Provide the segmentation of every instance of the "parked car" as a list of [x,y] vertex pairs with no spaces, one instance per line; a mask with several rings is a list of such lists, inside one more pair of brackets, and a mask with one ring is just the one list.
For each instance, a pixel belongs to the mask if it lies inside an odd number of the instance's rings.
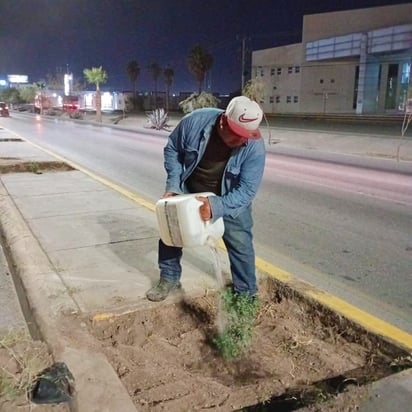
[[3,117],[9,117],[9,112],[8,105],[6,103],[2,102],[0,102],[0,116]]
[[68,96],[64,96],[63,99],[63,110],[69,112],[71,112],[79,110],[79,97],[77,96],[70,95]]

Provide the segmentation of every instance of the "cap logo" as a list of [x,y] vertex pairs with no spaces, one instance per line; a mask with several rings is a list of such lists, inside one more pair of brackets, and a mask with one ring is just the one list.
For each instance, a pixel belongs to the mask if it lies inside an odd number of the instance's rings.
[[246,118],[244,113],[243,113],[239,116],[238,120],[242,123],[247,123],[252,122],[258,120],[258,117],[252,118]]

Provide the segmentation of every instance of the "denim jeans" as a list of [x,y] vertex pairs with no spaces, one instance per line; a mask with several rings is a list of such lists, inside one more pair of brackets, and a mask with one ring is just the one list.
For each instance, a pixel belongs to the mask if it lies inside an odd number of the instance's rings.
[[[232,276],[233,290],[238,293],[248,293],[252,295],[256,295],[257,289],[255,267],[255,257],[252,232],[253,222],[251,205],[235,218],[229,217],[224,217],[225,231],[223,236],[223,240],[227,249]],[[182,256],[182,248],[167,246],[159,239],[158,257],[158,261],[160,272],[160,277],[171,282],[177,282],[180,280],[182,269],[180,261]]]

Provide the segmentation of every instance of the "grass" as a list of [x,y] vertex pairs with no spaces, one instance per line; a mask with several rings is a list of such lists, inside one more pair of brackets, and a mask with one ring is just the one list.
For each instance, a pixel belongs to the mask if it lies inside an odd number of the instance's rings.
[[25,333],[19,332],[10,332],[0,340],[0,352],[2,361],[0,364],[0,398],[9,401],[13,401],[22,396],[28,401],[28,394],[38,373],[43,369],[48,359],[48,353],[44,346],[37,346]]
[[221,332],[212,340],[222,357],[228,360],[235,359],[244,354],[251,345],[255,321],[259,308],[259,303],[257,299],[247,294],[236,294],[230,289],[225,289],[221,295],[221,301],[220,316],[223,323]]

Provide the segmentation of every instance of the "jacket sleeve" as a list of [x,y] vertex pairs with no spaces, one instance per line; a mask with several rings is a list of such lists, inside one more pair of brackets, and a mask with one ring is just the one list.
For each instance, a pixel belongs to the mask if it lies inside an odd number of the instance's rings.
[[179,194],[183,193],[181,187],[181,178],[184,166],[183,163],[183,153],[182,144],[184,132],[184,126],[182,120],[169,136],[168,141],[164,149],[164,166],[167,175],[166,180],[166,185],[165,190]]
[[173,192],[179,194],[183,192],[180,186],[181,177],[183,172],[183,164],[182,141],[183,125],[181,121],[169,136],[166,146],[163,150],[164,162],[164,167],[166,171],[166,192]]
[[265,161],[265,148],[263,139],[249,143],[251,146],[247,149],[247,153],[240,165],[234,167],[235,170],[227,170],[225,180],[226,190],[222,196],[214,196],[209,198],[212,211],[212,215],[214,220],[224,216],[230,216],[235,217],[251,204],[260,186],[263,176]]

